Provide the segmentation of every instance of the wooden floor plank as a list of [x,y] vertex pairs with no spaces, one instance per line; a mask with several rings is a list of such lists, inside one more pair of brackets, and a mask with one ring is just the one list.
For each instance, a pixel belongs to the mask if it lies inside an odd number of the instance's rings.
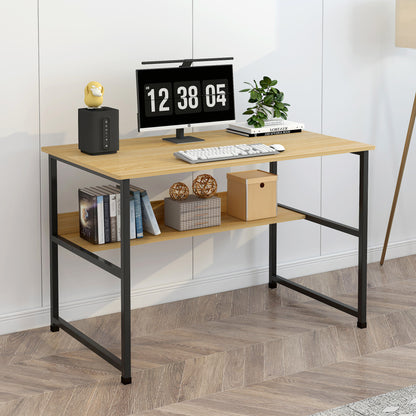
[[95,395],[95,391],[98,387],[98,385],[83,385],[72,389],[70,398],[68,402],[67,406],[65,410],[62,414],[62,416],[71,416],[75,415],[80,416],[88,416],[88,410],[90,406],[90,402]]
[[103,415],[107,414],[108,410],[111,406],[114,399],[114,395],[118,392],[119,386],[119,380],[112,379],[114,380],[104,380],[98,383],[97,387],[95,388],[89,401],[88,402],[87,415]]

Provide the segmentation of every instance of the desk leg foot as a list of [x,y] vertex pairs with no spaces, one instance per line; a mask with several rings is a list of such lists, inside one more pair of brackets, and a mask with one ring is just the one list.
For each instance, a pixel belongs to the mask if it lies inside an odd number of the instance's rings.
[[277,288],[277,283],[275,282],[269,282],[268,286],[269,286],[270,289],[274,289]]
[[125,385],[131,384],[132,382],[132,378],[130,377],[123,377],[122,375],[121,379],[121,383]]
[[55,325],[56,324],[51,324],[50,327],[50,331],[53,332],[58,332],[59,330],[59,326]]
[[362,329],[367,328],[367,322],[362,322],[364,323],[358,322],[357,323],[357,327]]

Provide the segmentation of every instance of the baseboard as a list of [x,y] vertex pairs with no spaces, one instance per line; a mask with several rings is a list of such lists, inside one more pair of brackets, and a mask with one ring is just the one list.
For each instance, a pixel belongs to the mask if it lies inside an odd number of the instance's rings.
[[[268,282],[268,271],[267,267],[212,276],[188,281],[162,285],[149,288],[132,290],[131,297],[131,305],[132,309],[197,297],[247,287],[259,285]],[[60,303],[60,315],[68,321],[73,321],[120,311],[120,301],[118,293],[109,295],[69,302]],[[48,306],[22,311],[0,315],[0,335],[49,325],[50,320],[49,305]]]
[[[227,291],[262,284],[268,282],[268,267],[262,267],[251,270],[247,270],[170,284],[157,286],[150,288],[133,290],[131,298],[132,309]],[[292,278],[350,267],[357,265],[357,251],[346,252],[334,254],[287,263],[279,264],[278,271],[283,277]],[[70,321],[117,312],[121,309],[118,293],[103,296],[64,303],[60,305],[61,316]],[[0,335],[49,325],[49,306],[0,315]],[[416,240],[409,240],[404,242],[390,243],[386,259],[395,258],[416,254]],[[382,245],[369,248],[368,253],[368,263],[377,262],[381,259]]]
[[[358,263],[358,250],[352,250],[347,252],[325,255],[318,257],[287,263],[279,264],[279,272],[283,277],[292,278],[320,273],[356,266]],[[402,242],[390,243],[386,255],[386,260],[416,254],[416,239]],[[368,263],[380,262],[383,245],[368,248]]]

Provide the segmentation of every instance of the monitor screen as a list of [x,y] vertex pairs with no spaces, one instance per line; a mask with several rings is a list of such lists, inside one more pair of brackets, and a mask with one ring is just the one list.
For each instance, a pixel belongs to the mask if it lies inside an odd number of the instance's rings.
[[136,70],[138,113],[138,129],[175,126],[184,126],[193,124],[230,121],[235,119],[232,65],[213,65],[209,66],[145,69]]

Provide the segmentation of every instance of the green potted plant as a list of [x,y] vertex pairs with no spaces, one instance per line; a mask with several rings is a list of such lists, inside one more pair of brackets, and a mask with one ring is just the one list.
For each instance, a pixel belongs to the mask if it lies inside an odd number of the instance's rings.
[[251,88],[240,90],[240,92],[249,92],[250,96],[248,102],[254,105],[248,108],[243,114],[246,115],[251,115],[246,122],[256,128],[263,127],[265,124],[265,120],[272,118],[281,118],[287,121],[288,104],[282,102],[285,94],[274,87],[277,83],[277,80],[272,80],[269,76],[264,76],[263,79],[258,82],[254,79],[254,86],[252,83],[246,82]]

